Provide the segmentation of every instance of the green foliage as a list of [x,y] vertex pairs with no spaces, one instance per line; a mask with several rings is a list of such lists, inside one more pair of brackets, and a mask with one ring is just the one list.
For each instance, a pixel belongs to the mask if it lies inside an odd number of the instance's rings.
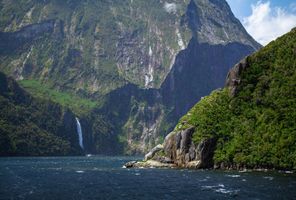
[[75,118],[73,113],[50,101],[42,100],[37,98],[33,98],[22,89],[18,85],[15,81],[6,77],[4,74],[0,73],[0,125],[0,156],[26,156],[67,155],[80,154],[81,152],[78,146],[75,124]]
[[209,96],[204,98],[191,109],[180,121],[176,129],[184,129],[193,126],[196,128],[194,135],[194,142],[198,143],[205,138],[216,138],[218,142],[214,157],[215,164],[223,163],[227,165],[237,165],[249,167],[259,167],[291,169],[296,169],[296,120],[296,29],[293,29],[290,33],[271,43],[258,52],[248,57],[247,60],[249,66],[241,75],[241,82],[238,88],[238,94],[233,97],[229,96],[228,87],[220,91],[215,91]]
[[[227,137],[227,127],[228,129],[227,121],[231,117],[228,106],[229,100],[227,90],[224,89],[223,91],[215,91],[209,96],[205,97],[184,116],[180,121],[176,128],[177,130],[184,129],[188,128],[192,126],[197,127],[194,135],[194,142],[199,143],[203,139],[214,137],[222,136]],[[217,123],[218,120],[221,123]]]
[[58,91],[45,84],[41,84],[39,81],[35,80],[21,80],[23,81],[19,81],[20,85],[34,96],[38,98],[50,100],[59,104],[72,110],[76,113],[81,115],[88,112],[97,106],[97,103],[89,99],[82,98],[78,96],[71,93],[61,92]]

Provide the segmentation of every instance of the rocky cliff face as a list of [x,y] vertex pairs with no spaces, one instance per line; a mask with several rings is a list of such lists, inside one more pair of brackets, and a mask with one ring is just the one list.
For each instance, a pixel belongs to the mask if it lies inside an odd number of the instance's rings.
[[193,143],[192,138],[194,132],[194,128],[190,128],[180,132],[173,132],[168,135],[165,140],[164,144],[164,148],[165,156],[173,161],[178,167],[195,168],[208,168],[213,166],[213,153],[215,149],[216,143],[215,139],[209,139],[201,141],[197,146]]
[[225,86],[229,88],[231,96],[235,96],[236,93],[237,95],[238,89],[239,88],[237,88],[241,81],[241,76],[242,74],[249,66],[247,59],[244,59],[241,61],[232,68],[229,72],[227,76],[226,82]]
[[166,136],[164,143],[153,148],[150,152],[145,155],[144,161],[135,161],[130,162],[125,165],[127,168],[134,167],[168,167],[200,169],[203,168],[211,168],[214,166],[213,157],[216,146],[216,138],[211,138],[203,140],[198,144],[193,143],[194,126],[185,130],[181,131],[176,131],[172,132]]
[[[179,117],[183,115],[203,96],[207,95],[212,90],[223,86],[224,78],[230,67],[243,57],[258,49],[260,45],[253,40],[246,32],[240,23],[233,15],[226,1],[206,0],[165,1],[159,0],[143,1],[139,0],[85,1],[45,1],[25,0],[19,8],[19,2],[13,1],[2,1],[0,19],[0,69],[18,80],[36,80],[43,84],[50,85],[53,89],[74,94],[86,99],[90,99],[99,105],[85,117],[84,126],[89,133],[88,141],[91,145],[91,152],[109,152],[106,144],[120,143],[120,149],[124,146],[125,152],[132,153],[140,153],[144,152],[163,140],[166,134],[173,128]],[[99,130],[96,126],[95,114],[101,116],[99,120],[109,128]],[[105,145],[102,139],[94,140],[94,134],[103,139],[108,134],[108,141]]]

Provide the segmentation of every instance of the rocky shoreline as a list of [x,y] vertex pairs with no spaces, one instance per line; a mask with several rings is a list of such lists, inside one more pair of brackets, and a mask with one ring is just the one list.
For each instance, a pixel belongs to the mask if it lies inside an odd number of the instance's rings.
[[[178,167],[176,164],[172,163],[163,163],[159,161],[153,160],[143,161],[145,160],[140,160],[136,161],[131,161],[125,164],[124,164],[123,168],[137,168],[142,169],[155,168],[162,169],[160,168],[169,169],[201,169],[203,168],[185,167]],[[281,170],[265,168],[247,168],[241,169],[228,167],[224,168],[218,167],[214,167],[212,168],[205,168],[208,170],[215,170],[232,171],[236,171],[240,173],[257,172],[276,172],[284,174],[295,174],[296,172],[296,171],[292,170]]]
[[216,166],[213,161],[213,157],[216,146],[216,138],[204,139],[198,145],[194,144],[192,137],[195,130],[194,127],[187,128],[189,129],[178,131],[174,131],[167,135],[163,144],[159,144],[152,149],[146,154],[143,160],[133,161],[127,163],[122,167],[127,168],[171,168],[180,169],[184,168],[189,169],[203,169],[224,170],[244,172],[262,172],[277,171],[281,173],[292,174],[296,172],[289,169],[276,169],[271,167],[267,167],[257,166],[251,168],[247,166],[242,165],[228,164],[222,163]]
[[188,168],[192,169],[213,168],[213,156],[216,145],[216,141],[214,138],[202,140],[198,145],[195,145],[192,138],[194,131],[194,126],[187,129],[180,131],[174,131],[167,135],[163,144],[160,144],[153,148],[150,152],[146,154],[143,161],[132,161],[125,164],[124,167],[129,168]]

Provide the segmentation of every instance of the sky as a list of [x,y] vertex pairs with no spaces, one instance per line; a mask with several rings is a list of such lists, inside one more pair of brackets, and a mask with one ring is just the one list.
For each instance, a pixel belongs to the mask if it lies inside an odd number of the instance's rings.
[[235,16],[239,19],[250,35],[256,40],[263,45],[267,44],[271,41],[284,34],[290,31],[294,27],[296,27],[296,0],[227,0]]

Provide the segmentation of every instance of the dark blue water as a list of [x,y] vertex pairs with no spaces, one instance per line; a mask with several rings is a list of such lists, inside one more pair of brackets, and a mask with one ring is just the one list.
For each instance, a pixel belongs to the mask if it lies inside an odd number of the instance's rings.
[[0,199],[50,199],[48,200],[57,199],[113,199],[150,199],[180,199],[184,200],[189,199],[274,199],[296,199],[296,176],[292,174],[266,173],[251,172],[247,173],[215,171],[187,170],[157,169],[123,169],[122,166],[125,162],[135,159],[130,157],[96,157],[62,157],[40,158],[0,158]]

